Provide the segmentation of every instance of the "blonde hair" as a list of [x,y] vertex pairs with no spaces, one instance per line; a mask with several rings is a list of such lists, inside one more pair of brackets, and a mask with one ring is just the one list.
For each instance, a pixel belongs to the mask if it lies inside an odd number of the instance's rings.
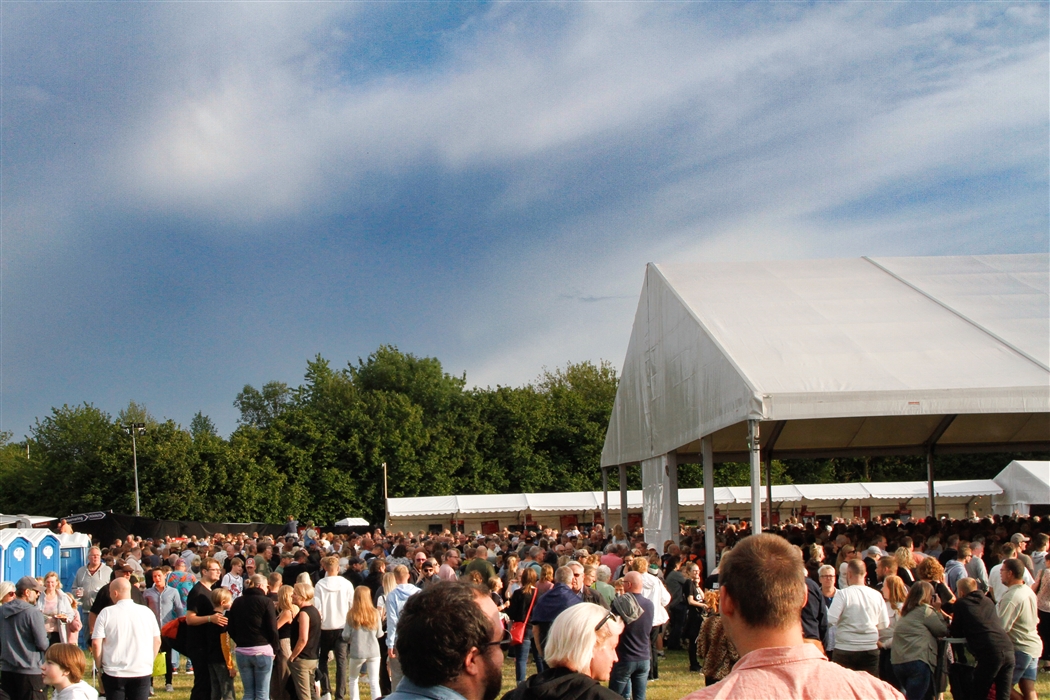
[[53,571],[49,571],[43,578],[43,582],[45,582],[50,578],[56,579],[57,583],[56,590],[62,590],[62,585],[61,580],[57,572]]
[[890,575],[885,577],[883,585],[884,589],[888,591],[888,602],[896,608],[901,608],[907,597],[908,591],[903,582],[903,579],[895,575]]
[[394,572],[385,572],[382,578],[382,586],[384,595],[388,595],[398,586]]
[[610,612],[600,606],[592,603],[579,603],[567,609],[557,616],[550,629],[544,652],[546,663],[552,667],[562,667],[577,672],[588,672],[595,648],[611,637],[618,637],[623,631],[623,623],[615,616],[608,620],[595,632],[595,628]]
[[285,610],[294,612],[296,607],[292,601],[292,597],[294,590],[291,586],[283,585],[278,589],[278,602],[277,607],[278,611],[285,611]]
[[212,604],[216,609],[224,605],[232,603],[233,595],[228,589],[217,587],[211,591],[210,597]]
[[894,558],[898,564],[898,568],[906,568],[912,570],[916,569],[916,563],[911,551],[904,547],[899,547],[894,553]]
[[315,593],[314,586],[308,581],[306,582],[297,582],[293,588],[295,594],[304,601],[313,601]]
[[379,630],[381,623],[380,614],[372,602],[370,588],[362,585],[357,587],[354,593],[353,605],[347,616],[347,622],[353,627],[375,630]]

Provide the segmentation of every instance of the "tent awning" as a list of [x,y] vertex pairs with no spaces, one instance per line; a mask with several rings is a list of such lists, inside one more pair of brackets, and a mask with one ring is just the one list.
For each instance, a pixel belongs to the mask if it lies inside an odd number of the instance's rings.
[[711,436],[715,461],[747,461],[747,420],[759,420],[762,450],[774,458],[922,454],[932,445],[938,453],[1050,450],[1050,255],[1033,254],[927,258],[896,258],[667,265],[648,265],[600,464],[629,464],[677,451],[679,463],[700,452],[700,438]]

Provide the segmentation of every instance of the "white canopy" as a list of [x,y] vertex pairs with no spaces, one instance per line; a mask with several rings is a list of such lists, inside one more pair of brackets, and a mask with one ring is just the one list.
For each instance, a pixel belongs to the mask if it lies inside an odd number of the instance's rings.
[[1042,461],[1013,461],[1008,465],[994,478],[994,482],[1001,487],[1001,492],[993,498],[993,508],[997,514],[1011,514],[1015,511],[1025,514],[1029,514],[1029,506],[1033,504],[1050,505],[1050,462]]
[[347,517],[336,522],[335,527],[369,527],[370,525],[366,519],[357,517]]
[[701,437],[711,436],[715,461],[747,461],[747,420],[761,420],[762,449],[774,458],[924,453],[933,444],[938,452],[1050,450],[1050,256],[1043,254],[927,258],[897,258],[648,265],[601,461],[602,466],[632,464],[662,455],[699,453]]
[[[389,511],[391,519],[422,516],[441,516],[536,512],[577,513],[600,510],[603,502],[603,492],[586,491],[559,493],[465,495],[435,497],[389,498]],[[772,487],[773,501],[799,503],[824,500],[857,503],[880,500],[899,501],[925,498],[927,494],[926,481],[890,482],[778,485]],[[937,481],[936,492],[938,497],[963,498],[1000,494],[1004,490],[994,481],[988,480]],[[714,490],[716,505],[751,503],[751,493],[749,487],[719,487]],[[699,506],[704,504],[704,490],[700,488],[685,488],[678,491],[678,502],[681,507]],[[628,510],[641,510],[643,497],[641,490],[628,490]],[[619,511],[620,503],[617,493],[610,496],[609,511]],[[760,499],[765,500],[764,491]]]

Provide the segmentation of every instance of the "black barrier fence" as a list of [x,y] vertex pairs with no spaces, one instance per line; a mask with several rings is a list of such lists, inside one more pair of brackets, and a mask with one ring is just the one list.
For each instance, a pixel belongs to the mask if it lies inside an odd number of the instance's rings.
[[125,539],[129,533],[141,538],[162,539],[166,537],[204,537],[216,534],[242,533],[277,536],[284,532],[286,526],[263,523],[219,523],[188,521],[158,520],[142,517],[103,512],[94,512],[74,515],[65,518],[75,531],[87,534],[102,545],[108,545],[117,539]]

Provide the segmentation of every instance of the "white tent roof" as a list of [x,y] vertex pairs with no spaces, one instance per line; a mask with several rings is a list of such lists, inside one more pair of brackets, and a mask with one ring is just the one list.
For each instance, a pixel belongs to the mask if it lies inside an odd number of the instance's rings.
[[[395,498],[389,499],[390,518],[463,514],[519,513],[524,511],[571,512],[597,511],[602,507],[602,492],[569,492],[563,493],[471,495]],[[927,495],[926,481],[881,483],[773,485],[773,502],[805,502],[823,500],[856,502],[860,501],[922,499]],[[992,480],[937,481],[936,494],[940,498],[985,496],[1002,493],[1002,489]],[[714,491],[715,503],[722,505],[751,503],[750,487],[716,487]],[[679,505],[687,507],[704,505],[703,488],[684,488],[679,490]],[[628,490],[628,509],[642,509],[642,490]],[[620,508],[619,492],[609,492],[609,510],[618,512]],[[760,497],[765,501],[765,490]]]
[[939,452],[990,450],[1042,450],[1050,448],[1050,255],[1031,254],[928,258],[897,258],[648,265],[601,461],[602,466],[634,463],[670,452],[698,453],[700,437],[711,435],[716,460],[746,460],[746,420],[761,420],[762,445],[776,457],[922,453],[931,441]]
[[366,527],[370,526],[369,522],[366,519],[357,517],[347,517],[336,522],[334,526],[341,527]]
[[1026,513],[1029,504],[1050,504],[1050,462],[1040,461],[1012,461],[994,478],[994,482],[1002,488],[1001,493],[993,498],[993,506],[999,512],[1008,513],[1018,509]]
[[38,524],[52,521],[57,519],[49,516],[25,516],[0,514],[0,528],[12,527],[16,525],[19,519],[24,518],[28,519],[31,525],[34,526]]

